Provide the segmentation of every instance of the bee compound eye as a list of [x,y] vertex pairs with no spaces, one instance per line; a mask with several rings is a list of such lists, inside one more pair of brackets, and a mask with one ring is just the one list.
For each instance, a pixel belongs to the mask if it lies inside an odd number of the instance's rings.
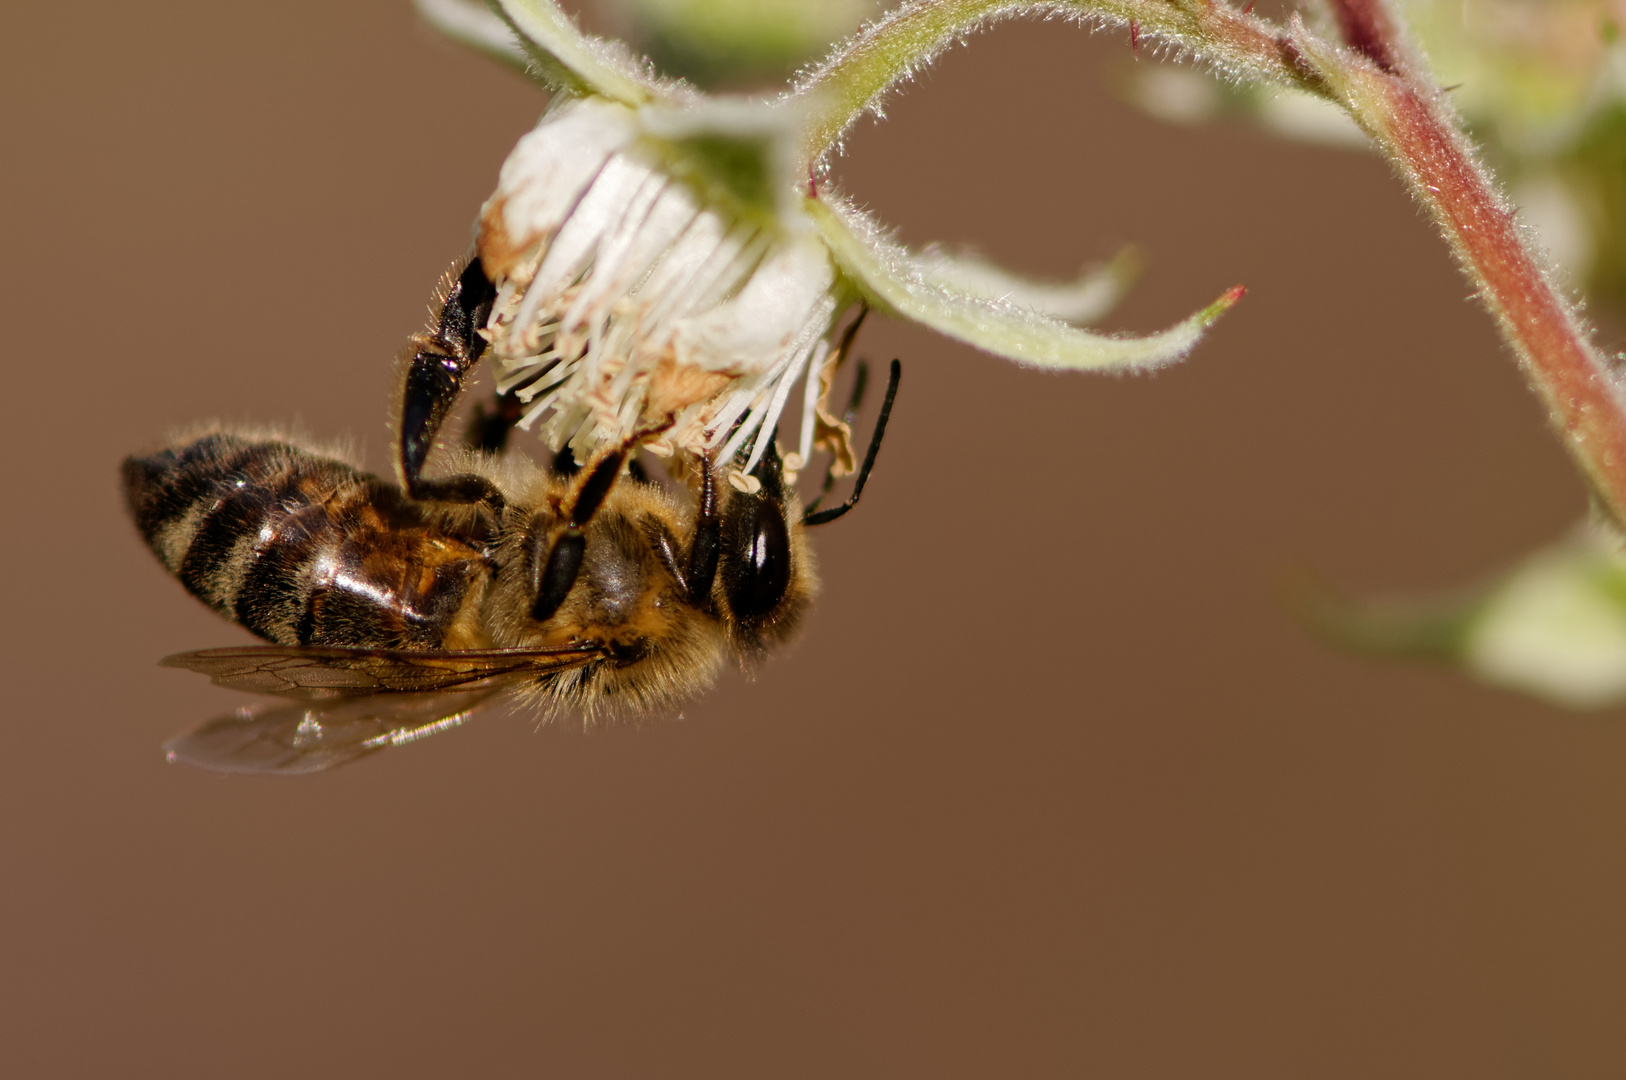
[[728,563],[723,575],[725,594],[734,617],[746,620],[762,619],[771,614],[783,599],[789,583],[791,555],[788,530],[783,516],[775,512],[775,507],[766,501],[752,499],[749,510],[739,515],[731,532]]

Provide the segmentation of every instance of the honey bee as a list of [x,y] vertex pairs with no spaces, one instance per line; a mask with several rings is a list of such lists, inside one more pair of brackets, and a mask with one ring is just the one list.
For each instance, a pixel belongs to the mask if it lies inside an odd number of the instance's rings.
[[[797,502],[776,447],[767,449],[751,472],[751,491],[717,481],[724,469],[710,460],[674,461],[677,491],[642,474],[632,442],[579,468],[564,454],[550,468],[476,449],[456,453],[457,470],[442,478],[423,475],[429,450],[484,342],[477,333],[489,292],[476,260],[445,293],[436,329],[415,339],[404,385],[397,452],[403,484],[395,485],[339,459],[278,438],[216,430],[123,463],[124,492],[137,527],[161,562],[212,609],[271,643],[261,646],[202,650],[169,657],[161,663],[205,673],[220,685],[294,700],[238,710],[168,744],[170,758],[224,771],[290,773],[319,770],[454,726],[499,692],[512,692],[550,711],[573,709],[586,715],[666,709],[708,688],[729,656],[748,665],[792,636],[819,587],[804,529],[835,519],[856,505],[878,454],[901,374],[896,360],[868,451],[847,502],[821,511]],[[499,449],[513,418],[500,399],[495,414],[475,417],[472,443]]]

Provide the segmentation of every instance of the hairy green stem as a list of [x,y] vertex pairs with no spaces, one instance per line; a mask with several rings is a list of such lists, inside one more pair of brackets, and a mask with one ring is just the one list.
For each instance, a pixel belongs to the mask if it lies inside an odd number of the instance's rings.
[[642,105],[654,98],[648,79],[640,74],[635,63],[607,45],[583,35],[566,14],[548,0],[486,0],[492,9],[513,31],[544,84],[578,95],[596,93],[630,106]]
[[1441,230],[1516,355],[1529,384],[1548,409],[1550,422],[1591,486],[1594,495],[1618,525],[1626,522],[1626,401],[1608,360],[1595,345],[1517,226],[1514,213],[1472,151],[1444,97],[1416,60],[1397,15],[1380,0],[1330,0],[1348,50],[1336,48],[1295,26],[1304,56],[1333,97],[1373,136]]
[[800,152],[802,166],[811,167],[833,148],[856,119],[875,106],[888,89],[920,68],[940,51],[968,33],[1001,19],[1025,15],[1051,16],[1060,15],[1135,26],[1139,35],[1167,39],[1218,67],[1228,75],[1316,91],[1319,87],[1303,68],[1278,26],[1215,0],[912,0],[867,26],[799,82],[792,93],[806,108]]
[[963,35],[996,20],[1017,15],[1069,15],[1134,26],[1137,35],[1164,38],[1231,77],[1304,89],[1339,103],[1374,139],[1431,214],[1515,352],[1534,391],[1547,404],[1554,427],[1616,523],[1626,523],[1626,404],[1606,358],[1596,349],[1525,239],[1490,176],[1477,159],[1407,36],[1402,21],[1386,0],[1326,0],[1343,43],[1342,48],[1308,31],[1296,14],[1285,28],[1216,0],[912,0],[864,29],[800,82],[793,94],[805,107],[799,164],[812,169],[862,113],[875,107],[886,91]]

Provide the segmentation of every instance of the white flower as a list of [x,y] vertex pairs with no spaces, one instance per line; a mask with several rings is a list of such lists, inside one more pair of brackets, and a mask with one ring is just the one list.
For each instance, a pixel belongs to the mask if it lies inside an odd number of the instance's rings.
[[[498,0],[495,15],[457,0],[420,0],[420,8],[446,32],[484,50],[522,60],[557,93],[538,126],[516,145],[482,214],[477,248],[499,294],[487,329],[501,390],[513,390],[527,406],[521,424],[584,460],[603,448],[636,440],[658,452],[710,452],[748,472],[763,452],[798,380],[802,380],[799,457],[810,453],[828,365],[840,360],[831,344],[844,315],[867,304],[1020,362],[1063,368],[1148,368],[1183,357],[1207,326],[1241,294],[1238,289],[1166,332],[1142,338],[1096,336],[1069,324],[1103,315],[1122,291],[1123,263],[1063,285],[1037,286],[978,261],[937,251],[910,254],[835,192],[815,186],[823,158],[855,112],[840,53],[776,102],[705,96],[684,84],[660,81],[616,44],[586,37],[548,0]],[[921,57],[899,53],[897,75]]]
[[[501,285],[488,331],[501,372],[499,389],[512,390],[528,405],[522,427],[544,417],[539,432],[551,446],[574,445],[583,458],[599,445],[648,432],[648,444],[659,450],[720,451],[723,461],[749,446],[748,472],[767,443],[756,436],[773,430],[793,382],[828,352],[826,339],[837,317],[858,298],[841,280],[822,242],[809,226],[786,228],[779,216],[732,204],[728,190],[710,190],[705,178],[675,176],[673,144],[688,116],[657,105],[635,109],[598,97],[564,99],[513,150],[482,219],[480,247],[485,267]],[[749,138],[751,122],[778,118],[759,106],[735,118],[734,133]]]

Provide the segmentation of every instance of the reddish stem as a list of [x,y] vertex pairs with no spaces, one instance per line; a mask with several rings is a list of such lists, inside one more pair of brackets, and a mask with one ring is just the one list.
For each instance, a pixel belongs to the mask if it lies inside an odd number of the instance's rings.
[[1481,294],[1524,360],[1527,373],[1550,409],[1553,421],[1618,519],[1626,522],[1626,407],[1599,357],[1519,236],[1513,213],[1507,209],[1453,132],[1412,88],[1391,77],[1392,149],[1413,175],[1413,182],[1456,243],[1461,256],[1481,283]]
[[[1550,420],[1617,523],[1626,524],[1626,405],[1602,355],[1592,346],[1579,323],[1521,237],[1513,214],[1473,155],[1437,89],[1415,66],[1404,61],[1410,54],[1396,20],[1380,0],[1330,0],[1349,45],[1382,69],[1346,70],[1350,84],[1364,88],[1347,99],[1359,119],[1381,141],[1450,240],[1506,338],[1515,348],[1530,384],[1549,408]],[[1382,104],[1362,100],[1373,90]]]
[[1346,44],[1377,64],[1380,69],[1394,74],[1399,68],[1401,56],[1399,28],[1382,0],[1330,0],[1330,5],[1337,20],[1343,40]]

